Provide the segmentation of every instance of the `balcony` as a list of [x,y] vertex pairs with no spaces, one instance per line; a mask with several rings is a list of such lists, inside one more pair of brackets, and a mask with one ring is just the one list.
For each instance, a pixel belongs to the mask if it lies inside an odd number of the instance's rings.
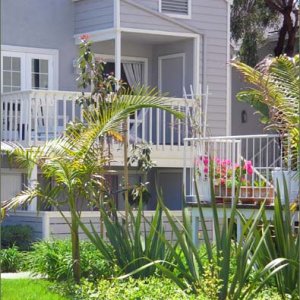
[[[82,110],[75,100],[82,94],[78,92],[34,90],[25,91],[2,94],[2,141],[16,142],[26,147],[34,145],[40,145],[61,135],[70,121],[82,120]],[[184,138],[191,136],[187,120],[178,120],[168,113],[157,109],[143,109],[128,118],[128,128],[130,129],[128,137],[130,143],[138,143],[145,142],[152,145],[152,159],[160,166],[182,167],[182,161],[184,145]],[[174,98],[168,98],[168,102],[173,108],[181,111],[187,114],[192,111],[192,100],[188,104],[184,99]],[[118,165],[122,164],[123,154],[122,145],[112,141],[111,150]]]
[[[272,206],[276,195],[280,192],[282,204],[284,201],[284,179],[286,182],[290,202],[295,201],[299,195],[299,179],[296,174],[297,158],[291,147],[291,142],[288,136],[270,135],[254,135],[252,136],[233,136],[215,137],[196,139],[186,139],[185,162],[185,173],[184,171],[186,189],[185,193],[187,201],[192,203],[196,201],[196,187],[199,193],[200,199],[203,203],[210,203],[212,199],[212,195],[214,192],[216,202],[231,205],[235,197],[238,196],[238,204],[244,206],[258,206],[264,201],[267,206]],[[214,191],[211,191],[210,182],[210,178],[212,178]],[[240,182],[241,187],[238,191],[237,188]]]

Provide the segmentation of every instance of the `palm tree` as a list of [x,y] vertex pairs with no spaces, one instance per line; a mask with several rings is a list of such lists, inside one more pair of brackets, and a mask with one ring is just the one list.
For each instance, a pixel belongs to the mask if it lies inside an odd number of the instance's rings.
[[266,58],[254,68],[237,61],[231,64],[240,71],[244,76],[244,80],[252,86],[248,89],[240,92],[236,95],[238,100],[250,104],[261,116],[261,122],[266,124],[266,129],[270,129],[275,130],[282,134],[288,134],[291,136],[292,148],[296,151],[300,149],[299,142],[300,102],[300,67],[299,54],[291,58],[285,56],[281,56],[277,58]]
[[[158,96],[154,90],[141,89],[135,94],[121,96],[117,94],[110,98],[109,102],[104,102],[100,109],[96,108],[83,111],[85,123],[77,123],[71,124],[63,136],[40,147],[32,147],[27,149],[17,146],[8,154],[22,167],[32,169],[36,164],[45,178],[54,183],[45,187],[38,183],[33,187],[27,189],[9,201],[3,203],[2,210],[8,210],[30,202],[37,197],[42,201],[55,207],[61,214],[70,228],[71,234],[74,281],[79,282],[80,278],[79,226],[79,221],[81,210],[81,205],[84,201],[90,203],[96,200],[99,195],[99,189],[104,183],[103,175],[105,166],[110,159],[101,148],[105,145],[99,142],[99,138],[111,133],[115,136],[122,136],[122,123],[129,115],[142,108],[155,108],[165,110],[179,118],[183,116],[180,112],[172,110],[165,99]],[[67,219],[63,210],[66,206],[70,212],[71,220]]]

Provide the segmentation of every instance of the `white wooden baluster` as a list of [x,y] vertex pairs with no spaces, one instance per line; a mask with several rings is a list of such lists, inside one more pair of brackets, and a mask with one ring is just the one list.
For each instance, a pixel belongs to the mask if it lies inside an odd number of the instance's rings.
[[50,122],[49,117],[49,107],[51,104],[51,97],[50,95],[46,93],[45,96],[45,102],[44,100],[45,106],[45,115],[44,119],[45,125],[45,136],[47,142],[49,139],[49,120]]
[[163,143],[162,147],[163,151],[165,149],[166,139],[166,132],[167,128],[166,119],[166,112],[164,109],[162,113],[163,113],[162,123],[163,125],[163,140],[162,145]]
[[156,123],[157,121],[156,128],[156,147],[158,150],[159,146],[159,141],[160,133],[159,135],[160,131],[159,133],[160,130],[159,126],[160,122],[159,121],[160,113],[159,109],[156,109]]
[[145,132],[146,116],[146,110],[144,107],[142,110],[142,119],[140,120],[142,124],[142,141],[146,141],[147,143],[146,135],[145,137]]
[[54,134],[54,139],[58,138],[57,137],[57,128],[58,124],[57,126],[58,112],[57,106],[58,98],[55,94],[53,94],[54,110],[54,129],[53,127]]
[[27,144],[31,146],[32,144],[32,112],[33,100],[31,92],[30,95],[29,93],[27,98],[26,96],[26,104],[28,120],[28,129],[27,140]]
[[134,143],[137,143],[138,139],[138,113],[139,112],[135,111],[134,116]]
[[[26,114],[26,110],[25,112],[26,106],[25,104],[24,106],[24,97],[22,93],[20,93],[20,110],[19,115],[20,113],[19,122],[19,141],[20,143],[23,139],[24,133],[23,123],[26,123],[23,120],[23,114],[27,115]],[[26,126],[25,124],[24,126]]]
[[[67,121],[67,105],[66,98],[67,98],[65,94],[63,96],[63,127],[64,131],[66,129]],[[60,132],[59,133],[60,135]]]
[[[170,127],[171,135],[171,144],[170,142],[171,146],[170,144],[171,149],[173,149],[174,141],[174,116],[175,115],[171,114],[171,125],[170,123],[171,129]],[[174,109],[174,107],[173,102],[171,108]]]
[[34,134],[35,132],[34,136],[34,140],[36,146],[38,139],[38,100],[39,100],[37,95],[35,93],[34,102]]
[[149,141],[152,145],[153,141],[153,134],[152,129],[153,123],[152,125],[153,112],[153,108],[150,108],[149,115]]
[[9,101],[9,141],[12,141],[13,139],[13,100],[12,96],[10,96]]
[[18,137],[18,116],[19,118],[18,111],[18,106],[19,98],[19,94],[15,97],[15,101],[14,105],[15,109],[14,114],[14,122],[15,120],[14,129],[14,141],[17,141]]

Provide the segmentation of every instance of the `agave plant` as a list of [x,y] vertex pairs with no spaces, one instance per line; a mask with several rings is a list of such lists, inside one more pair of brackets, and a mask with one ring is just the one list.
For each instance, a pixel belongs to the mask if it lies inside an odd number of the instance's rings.
[[[143,209],[142,198],[139,202],[138,210],[134,211],[130,207],[129,227],[123,225],[125,221],[113,205],[109,210],[104,207],[100,207],[101,216],[104,222],[106,230],[106,237],[102,237],[91,223],[92,231],[78,219],[80,226],[90,240],[101,253],[108,262],[115,263],[121,271],[121,274],[131,274],[137,277],[146,277],[154,274],[156,269],[154,264],[148,267],[143,267],[153,261],[171,262],[171,253],[166,244],[166,239],[162,219],[162,208],[158,205],[152,220],[147,222],[143,214]],[[107,243],[106,238],[109,242]]]
[[[268,227],[264,229],[261,235],[257,239],[257,227],[264,212],[264,206],[261,206],[257,213],[246,220],[241,213],[237,210],[237,195],[228,215],[225,207],[220,214],[220,208],[217,208],[214,195],[212,195],[211,211],[214,230],[215,244],[209,239],[209,232],[205,222],[205,217],[203,208],[196,186],[196,196],[198,204],[198,209],[204,240],[205,255],[211,265],[211,274],[221,283],[218,293],[218,299],[252,299],[254,294],[260,291],[272,276],[285,267],[287,263],[285,259],[279,257],[260,267],[257,263],[257,258],[260,254],[261,248],[265,240],[268,231]],[[166,272],[161,268],[162,272],[182,288],[187,289],[191,288],[196,293],[202,288],[201,283],[205,275],[205,268],[203,260],[203,253],[199,253],[199,248],[193,243],[189,219],[185,210],[183,210],[183,224],[179,225],[177,219],[177,225],[172,214],[164,205],[162,200],[160,200],[163,210],[167,217],[178,243],[181,253],[170,247],[173,257],[177,272],[173,273]],[[245,220],[243,223],[242,234],[233,242],[234,230],[234,225],[237,219]],[[230,269],[233,264],[237,264],[235,270]],[[254,272],[255,276],[254,280],[250,280]],[[214,182],[211,178],[211,186]]]
[[[287,259],[289,263],[286,268],[283,269],[275,275],[274,282],[283,299],[286,299],[286,294],[295,294],[295,299],[297,299],[296,295],[300,296],[299,275],[299,266],[300,256],[299,252],[300,246],[300,232],[296,231],[294,222],[296,218],[297,212],[296,210],[292,211],[290,205],[286,182],[284,182],[284,190],[281,195],[278,187],[279,193],[275,199],[274,210],[274,217],[269,221],[264,213],[261,226],[270,228],[267,231],[265,240],[261,248],[260,254],[257,258],[257,262],[261,267],[267,264],[271,261],[280,257]],[[282,205],[281,197],[284,197],[284,205]],[[257,230],[257,235],[259,239],[261,233]]]

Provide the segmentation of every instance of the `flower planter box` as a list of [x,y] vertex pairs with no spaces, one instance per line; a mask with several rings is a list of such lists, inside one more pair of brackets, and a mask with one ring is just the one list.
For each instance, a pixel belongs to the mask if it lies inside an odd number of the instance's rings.
[[[293,202],[297,197],[299,193],[299,187],[300,185],[299,178],[297,175],[297,171],[283,171],[279,169],[275,169],[272,173],[273,184],[275,188],[277,195],[280,191],[281,198],[281,202],[284,203],[285,201],[283,195],[284,197],[284,177],[286,182],[289,198],[289,202]],[[277,190],[277,185],[278,183],[279,190]]]
[[240,188],[240,194],[239,201],[243,204],[249,204],[254,205],[255,203],[256,205],[255,200],[253,197],[253,190],[251,186],[243,186],[241,187]]
[[274,188],[270,187],[253,187],[253,197],[257,199],[274,199]]

